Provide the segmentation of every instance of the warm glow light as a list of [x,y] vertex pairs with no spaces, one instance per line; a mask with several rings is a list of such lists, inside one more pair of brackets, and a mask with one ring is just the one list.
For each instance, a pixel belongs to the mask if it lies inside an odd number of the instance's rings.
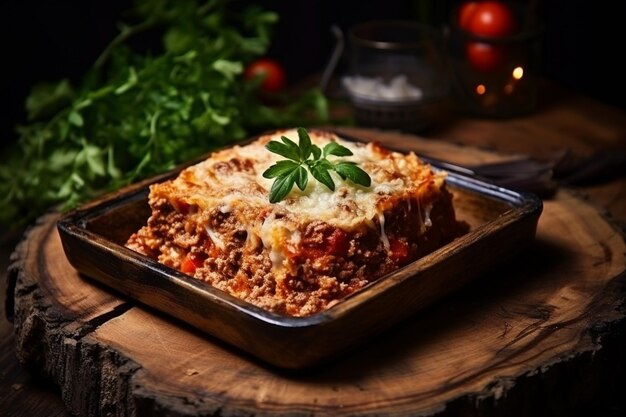
[[512,75],[514,79],[518,80],[522,78],[524,73],[524,69],[523,68],[518,66],[513,69]]
[[485,94],[486,90],[486,89],[485,85],[481,84],[480,84],[476,86],[476,92],[478,95],[482,95]]
[[509,94],[513,93],[514,87],[512,84],[506,84],[503,89],[505,94]]

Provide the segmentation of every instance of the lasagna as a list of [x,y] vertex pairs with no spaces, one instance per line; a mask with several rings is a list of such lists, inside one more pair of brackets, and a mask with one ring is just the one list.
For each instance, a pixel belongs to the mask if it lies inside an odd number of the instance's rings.
[[264,145],[281,137],[298,138],[296,130],[284,130],[263,135],[250,143],[215,152],[205,160],[182,170],[176,178],[150,186],[149,199],[151,214],[145,225],[129,237],[125,246],[250,303],[275,313],[297,317],[308,316],[325,310],[350,294],[389,273],[437,249],[466,231],[465,223],[456,220],[452,195],[446,186],[446,172],[433,170],[413,153],[405,154],[388,150],[378,143],[351,142],[326,131],[309,131],[311,142],[321,148],[332,140],[352,151],[352,155],[341,159],[353,162],[369,174],[372,183],[367,187],[354,184],[334,172],[330,173],[336,185],[333,191],[311,178],[303,191],[295,186],[282,202],[270,203],[268,198],[273,180],[263,177],[263,172],[282,157],[268,151]]

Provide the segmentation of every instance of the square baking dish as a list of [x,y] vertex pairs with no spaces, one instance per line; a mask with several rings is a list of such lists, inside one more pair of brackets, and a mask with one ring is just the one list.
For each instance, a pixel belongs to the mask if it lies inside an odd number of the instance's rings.
[[148,203],[149,184],[175,177],[183,167],[110,194],[63,215],[57,224],[64,251],[69,261],[78,272],[142,303],[183,321],[275,367],[293,369],[306,368],[328,360],[346,351],[453,292],[530,244],[535,238],[537,225],[542,209],[542,201],[535,195],[513,191],[467,176],[448,172],[447,185],[453,194],[457,218],[470,224],[469,232],[437,250],[379,279],[322,312],[302,318],[284,316],[264,310],[127,248],[123,246],[130,235],[144,225],[150,214]]

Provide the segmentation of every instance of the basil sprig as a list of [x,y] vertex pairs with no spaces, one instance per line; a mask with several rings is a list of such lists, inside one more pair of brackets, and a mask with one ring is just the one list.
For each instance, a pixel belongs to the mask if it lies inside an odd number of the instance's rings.
[[349,180],[353,183],[367,187],[372,183],[368,174],[353,162],[347,161],[331,162],[326,158],[330,155],[341,157],[354,155],[349,149],[335,142],[330,142],[321,149],[311,142],[310,136],[305,128],[297,128],[299,143],[297,144],[285,136],[281,136],[281,142],[275,141],[268,142],[265,147],[271,152],[287,158],[287,160],[280,160],[263,172],[263,177],[270,179],[275,178],[270,191],[269,199],[271,203],[279,202],[287,196],[295,184],[300,190],[304,190],[308,183],[308,171],[318,181],[334,192],[335,184],[329,172],[334,170],[344,181]]

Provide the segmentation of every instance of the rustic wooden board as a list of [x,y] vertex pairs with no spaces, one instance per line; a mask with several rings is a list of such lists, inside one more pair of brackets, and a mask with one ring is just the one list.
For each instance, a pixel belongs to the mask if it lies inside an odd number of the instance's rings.
[[[79,276],[69,265],[63,253],[55,225],[57,215],[44,216],[26,235],[16,250],[9,272],[10,289],[19,360],[48,376],[59,385],[69,412],[79,415],[179,416],[290,415],[385,415],[404,416],[427,415],[548,415],[556,410],[563,415],[571,414],[592,397],[610,394],[612,386],[605,384],[626,367],[619,346],[623,341],[626,262],[626,244],[621,233],[601,211],[572,192],[562,190],[545,203],[534,246],[461,291],[413,317],[346,356],[305,373],[290,373],[272,369],[177,321],[117,295]],[[357,132],[398,146],[425,149],[429,155],[459,162],[496,158],[486,152],[391,133]]]

